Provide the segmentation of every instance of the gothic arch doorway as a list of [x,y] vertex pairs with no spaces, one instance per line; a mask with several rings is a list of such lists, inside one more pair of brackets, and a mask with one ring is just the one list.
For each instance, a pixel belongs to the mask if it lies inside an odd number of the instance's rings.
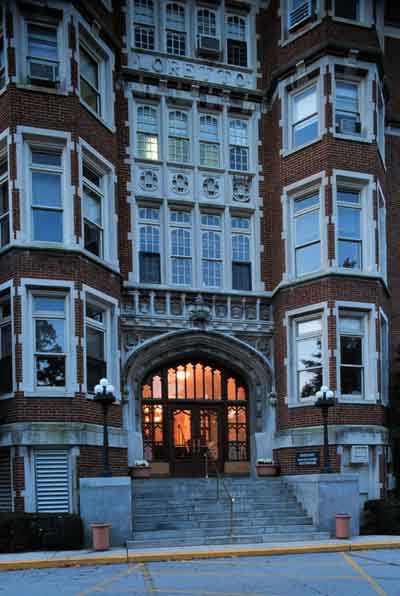
[[249,462],[249,437],[248,394],[245,382],[239,375],[228,369],[211,362],[192,360],[178,362],[151,372],[141,385],[141,416],[144,456],[148,461],[168,463],[170,474],[178,476],[202,476],[207,472],[211,474],[216,472],[215,467],[221,472],[228,466],[246,468],[245,464]]

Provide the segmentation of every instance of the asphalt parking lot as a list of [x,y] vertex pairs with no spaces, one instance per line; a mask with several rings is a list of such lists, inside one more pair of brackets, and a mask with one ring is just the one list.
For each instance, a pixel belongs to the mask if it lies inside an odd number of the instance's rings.
[[93,594],[112,595],[133,595],[144,596],[159,594],[165,596],[297,596],[301,595],[320,596],[400,596],[400,550],[381,550],[376,551],[345,553],[331,553],[214,559],[172,562],[145,563],[91,567],[81,567],[1,572],[0,577],[0,596],[85,596]]

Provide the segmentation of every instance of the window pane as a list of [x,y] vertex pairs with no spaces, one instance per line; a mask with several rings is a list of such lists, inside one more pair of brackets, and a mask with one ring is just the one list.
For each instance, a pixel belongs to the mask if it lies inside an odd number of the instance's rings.
[[322,368],[319,368],[312,371],[302,371],[298,373],[298,386],[299,394],[300,398],[305,398],[310,396],[314,396],[320,389],[323,384]]
[[358,20],[358,10],[359,0],[335,0],[335,16],[349,19],[354,20]]
[[140,237],[139,241],[140,251],[148,253],[160,253],[160,232],[158,227],[147,225],[145,225],[140,227]]
[[80,90],[82,99],[97,113],[99,112],[99,95],[86,81],[81,78],[80,83]]
[[101,206],[101,197],[86,187],[84,187],[84,217],[88,219],[92,222],[101,225],[102,221]]
[[36,356],[36,383],[38,386],[55,387],[65,387],[65,356],[54,356],[52,357]]
[[191,256],[191,234],[188,230],[182,229],[174,229],[171,233],[171,254],[174,256],[184,256],[188,257]]
[[311,338],[303,340],[298,342],[297,347],[297,368],[300,369],[314,368],[320,366],[322,362],[321,337],[317,338]]
[[98,63],[81,45],[80,50],[80,72],[81,76],[85,78],[85,80],[91,84],[91,86],[98,90],[99,86],[98,69]]
[[102,256],[102,230],[95,225],[85,220],[84,227],[84,246],[86,250],[97,256]]
[[96,186],[100,188],[101,186],[102,176],[98,174],[92,169],[91,168],[84,164],[83,167],[83,177],[90,181],[91,182]]
[[139,265],[140,283],[161,283],[160,264],[160,255],[158,254],[145,253],[141,252],[139,255]]
[[361,269],[362,265],[362,246],[360,242],[354,242],[350,241],[340,240],[338,246],[338,263],[339,267],[346,268]]
[[341,366],[340,372],[341,376],[341,395],[350,395],[361,396],[363,393],[363,368]]
[[317,112],[317,99],[316,88],[312,87],[301,92],[293,96],[293,119],[294,123],[298,122],[305,119],[309,117]]
[[154,28],[152,27],[148,27],[141,25],[136,25],[134,28],[134,41],[135,47],[143,49],[153,50],[155,49]]
[[336,84],[336,107],[338,110],[342,110],[350,112],[358,112],[358,85],[354,83],[337,81]]
[[319,194],[316,194],[308,196],[302,197],[295,199],[293,206],[294,210],[294,213],[307,209],[318,206],[320,201]]
[[100,307],[93,305],[95,304],[86,303],[86,317],[88,317],[99,322],[103,322],[104,320],[105,312]]
[[337,192],[337,198],[338,202],[342,203],[346,203],[358,205],[360,204],[360,192],[356,191],[339,189]]
[[245,262],[250,261],[250,239],[247,235],[235,234],[232,237],[232,261]]
[[28,27],[28,52],[29,56],[41,59],[46,59],[54,61],[57,61],[58,57],[57,46],[57,32],[55,28],[44,27],[39,25],[29,24]]
[[172,282],[175,284],[187,285],[191,284],[192,278],[192,266],[191,259],[177,258],[172,258]]
[[232,262],[232,289],[240,290],[251,291],[251,263],[238,263]]
[[65,299],[61,297],[38,296],[34,296],[34,313],[43,312],[64,312],[65,308]]
[[321,265],[321,255],[320,242],[314,244],[300,248],[296,249],[296,273],[299,275],[319,270]]
[[86,346],[87,356],[94,358],[98,360],[104,360],[104,332],[89,326],[86,326]]
[[307,334],[312,334],[317,333],[322,331],[322,322],[321,318],[318,318],[309,320],[297,322],[297,337]]
[[86,375],[87,391],[93,391],[96,384],[98,384],[100,379],[107,377],[107,365],[105,361],[94,358],[87,356],[86,361]]
[[222,263],[218,261],[209,261],[203,260],[202,267],[202,272],[203,282],[205,286],[210,287],[221,287],[222,277]]
[[63,242],[62,213],[58,211],[48,211],[41,209],[35,209],[33,213],[33,239],[38,241],[59,242]]
[[350,207],[346,207],[338,206],[339,226],[339,236],[342,237],[357,240],[361,240],[361,213],[360,209],[354,209]]
[[309,212],[297,217],[295,220],[295,242],[297,246],[309,243],[314,241],[319,240],[320,236],[319,221],[319,210],[314,210],[316,211]]
[[60,167],[62,164],[61,160],[62,158],[61,153],[57,152],[45,152],[34,150],[32,150],[32,156],[31,154],[32,164],[37,165],[44,165]]
[[312,119],[308,119],[301,123],[294,126],[294,137],[293,142],[295,147],[297,147],[310,142],[318,137],[318,117],[313,117]]
[[157,160],[158,158],[158,136],[154,135],[142,133],[138,133],[137,137],[138,143],[138,156],[144,159]]
[[36,351],[43,353],[51,352],[56,353],[63,353],[65,350],[65,337],[64,320],[60,319],[47,319],[45,320],[36,320]]
[[61,178],[59,174],[53,174],[34,171],[36,172],[32,172],[32,204],[50,207],[61,207]]
[[213,167],[217,168],[220,164],[219,157],[219,145],[217,144],[200,142],[200,165],[208,167]]
[[8,185],[7,181],[0,185],[0,217],[5,214],[8,213],[9,209],[8,190]]
[[353,332],[357,332],[361,333],[363,330],[363,319],[358,317],[341,316],[339,320],[339,327],[341,331]]
[[208,231],[210,232],[203,232],[202,237],[202,257],[209,259],[221,259],[221,235],[216,232]]
[[341,363],[351,365],[362,365],[362,337],[346,336],[340,336],[341,356]]

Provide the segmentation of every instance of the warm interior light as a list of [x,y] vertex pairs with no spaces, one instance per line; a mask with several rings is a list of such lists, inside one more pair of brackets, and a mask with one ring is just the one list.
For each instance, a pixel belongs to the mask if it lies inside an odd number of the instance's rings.
[[187,376],[184,370],[178,370],[177,373],[177,378],[180,382],[181,381],[185,380],[186,376]]

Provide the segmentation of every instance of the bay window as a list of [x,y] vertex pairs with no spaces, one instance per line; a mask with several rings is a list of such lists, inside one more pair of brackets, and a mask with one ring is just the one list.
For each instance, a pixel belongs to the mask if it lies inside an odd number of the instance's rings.
[[245,17],[234,15],[227,15],[227,60],[228,64],[245,67],[248,65],[247,48],[247,23]]
[[151,50],[155,50],[155,13],[153,0],[134,0],[134,44],[136,48]]
[[249,169],[249,153],[248,122],[242,119],[234,118],[229,118],[229,166],[231,170],[246,171]]
[[85,323],[86,345],[86,386],[88,392],[93,392],[95,386],[101,378],[107,378],[107,360],[106,356],[107,350],[106,340],[107,330],[107,318],[108,314],[106,308],[98,303],[87,300],[85,306]]
[[66,335],[66,296],[55,294],[34,293],[32,297],[32,311],[34,330],[34,355],[35,387],[40,388],[66,388],[66,360],[67,356]]
[[7,146],[0,153],[0,247],[7,245],[10,241],[10,209],[9,198],[8,175],[8,163]]
[[147,105],[137,106],[137,145],[136,154],[139,158],[151,160],[159,160],[159,135],[158,112],[155,107]]
[[322,355],[323,333],[323,323],[322,316],[314,314],[293,320],[294,342],[294,352],[296,383],[296,400],[300,401],[314,396],[320,389],[323,384],[323,364]]
[[223,258],[222,251],[222,218],[220,214],[203,213],[201,216],[201,227],[202,281],[204,286],[218,288],[222,285]]
[[251,242],[251,221],[249,217],[241,216],[234,216],[231,218],[232,238],[232,289],[239,290],[249,291],[252,287],[251,254],[250,246]]
[[170,210],[170,231],[171,253],[172,281],[174,285],[192,285],[192,213],[184,210]]
[[219,122],[217,116],[206,114],[201,114],[199,118],[199,129],[200,151],[200,165],[205,167],[216,168],[220,167],[220,155],[219,132]]
[[182,56],[186,55],[186,29],[185,8],[176,2],[167,4],[166,9],[166,50],[168,54]]
[[189,118],[186,112],[178,110],[173,110],[169,112],[168,137],[168,159],[175,162],[188,163],[190,159]]
[[300,276],[317,271],[321,268],[321,240],[320,217],[320,197],[319,192],[313,192],[306,195],[294,198],[292,202],[292,227],[294,258],[294,269],[296,276]]
[[61,150],[32,147],[30,151],[31,202],[32,232],[32,238],[35,241],[52,242],[63,242],[63,207],[62,184],[63,173],[62,154]]
[[362,218],[362,210],[361,193],[359,190],[345,187],[338,187],[337,192],[337,212],[338,222],[337,224],[338,266],[342,268],[362,270],[363,264]]
[[365,382],[366,336],[366,331],[367,315],[353,311],[341,311],[339,318],[339,352],[340,392],[342,397],[359,398],[365,397]]
[[141,283],[157,284],[161,283],[160,254],[160,209],[155,207],[139,207],[139,278]]
[[0,395],[9,394],[12,390],[12,326],[11,297],[10,290],[6,290],[0,294]]
[[316,140],[319,134],[318,96],[316,83],[311,86],[294,93],[290,94],[290,113],[291,125],[290,142],[291,148],[297,148]]

